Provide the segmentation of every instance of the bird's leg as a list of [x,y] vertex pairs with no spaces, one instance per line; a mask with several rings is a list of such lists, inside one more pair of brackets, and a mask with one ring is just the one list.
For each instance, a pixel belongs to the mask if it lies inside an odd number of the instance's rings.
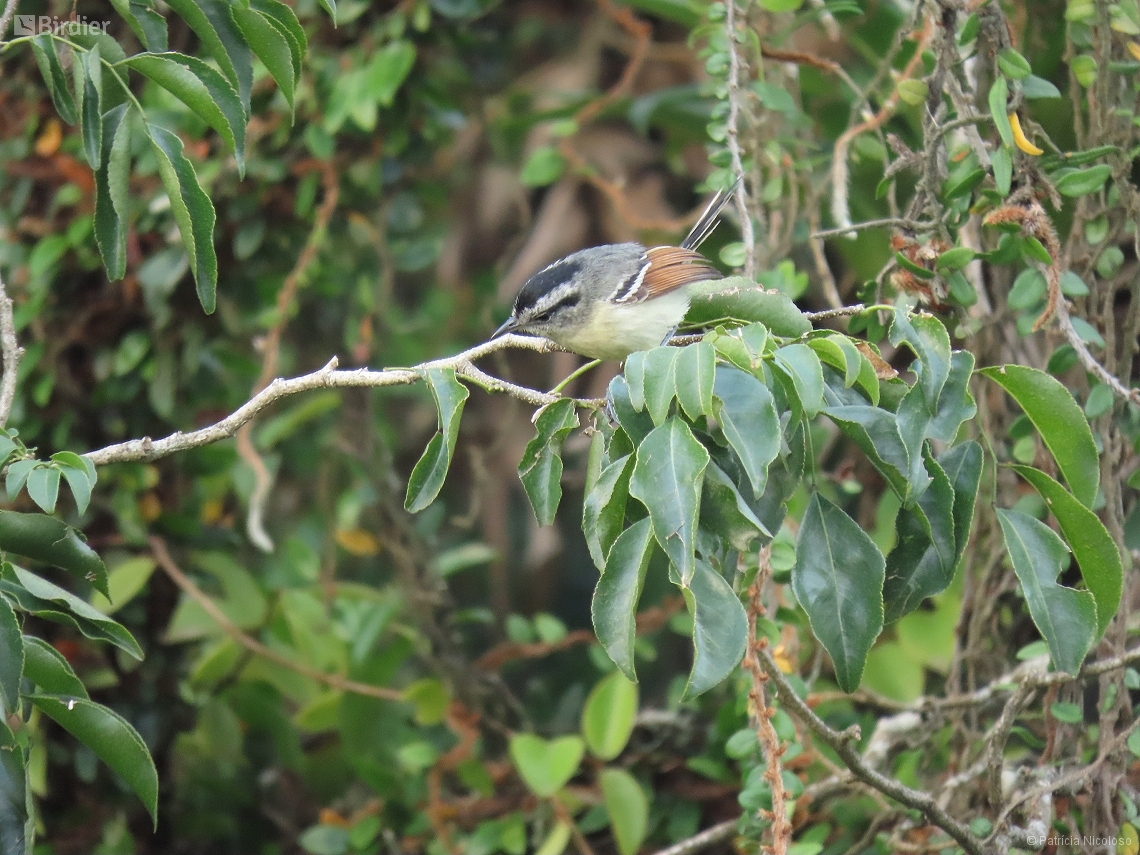
[[672,338],[676,335],[679,325],[674,325],[668,332],[665,336],[660,346],[664,346],[668,345]]
[[611,386],[607,386],[605,397],[605,403],[603,411],[611,427],[619,427],[619,421],[617,416],[616,409]]

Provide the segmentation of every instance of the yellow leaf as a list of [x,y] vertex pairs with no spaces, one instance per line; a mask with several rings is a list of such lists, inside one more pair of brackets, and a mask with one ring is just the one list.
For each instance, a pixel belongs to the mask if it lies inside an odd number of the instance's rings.
[[780,644],[772,649],[772,658],[783,673],[788,674],[793,672],[794,666],[783,644]]
[[141,518],[146,522],[152,522],[160,516],[163,510],[161,500],[152,492],[148,492],[139,498],[138,503],[138,508]]
[[41,157],[47,157],[56,153],[62,141],[62,131],[60,121],[55,118],[51,118],[45,124],[44,130],[37,139],[34,145],[34,152]]
[[1008,118],[1011,126],[1015,143],[1018,148],[1025,153],[1035,157],[1043,154],[1043,149],[1036,146],[1027,139],[1022,129],[1018,115],[1015,113],[1010,113]]
[[1140,60],[1140,43],[1133,41],[1128,41],[1127,48],[1129,52],[1135,59]]
[[374,536],[362,529],[337,530],[336,537],[337,544],[351,554],[358,556],[369,556],[379,554],[379,545]]
[[201,507],[200,516],[202,522],[208,525],[214,525],[221,519],[224,509],[224,504],[221,498],[212,498],[204,501]]
[[1131,823],[1125,822],[1120,828],[1116,851],[1117,855],[1140,855],[1140,835],[1137,830]]

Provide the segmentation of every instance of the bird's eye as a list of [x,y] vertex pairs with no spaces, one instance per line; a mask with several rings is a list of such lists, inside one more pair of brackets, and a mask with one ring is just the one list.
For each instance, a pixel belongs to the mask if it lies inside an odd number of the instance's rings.
[[551,315],[551,311],[546,311],[534,317],[533,322],[540,323],[544,323],[550,320]]

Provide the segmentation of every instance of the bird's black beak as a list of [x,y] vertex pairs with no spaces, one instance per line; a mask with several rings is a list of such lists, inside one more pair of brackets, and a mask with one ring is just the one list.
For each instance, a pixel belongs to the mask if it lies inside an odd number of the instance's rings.
[[490,338],[492,340],[499,337],[504,334],[511,332],[518,328],[518,321],[513,317],[507,319],[493,334]]

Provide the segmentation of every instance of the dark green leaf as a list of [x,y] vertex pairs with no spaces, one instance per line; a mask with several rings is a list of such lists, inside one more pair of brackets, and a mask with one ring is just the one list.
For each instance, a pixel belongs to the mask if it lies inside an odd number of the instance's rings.
[[629,479],[632,472],[633,455],[626,455],[606,466],[586,496],[583,505],[583,530],[590,553],[596,567],[602,571],[606,565],[606,557],[610,548],[621,532],[624,521],[628,493]]
[[101,166],[95,171],[96,196],[95,201],[94,234],[110,280],[120,280],[126,273],[126,245],[129,210],[128,205],[130,154],[130,123],[127,117],[128,104],[122,104],[104,114]]
[[230,11],[235,23],[255,55],[260,59],[276,82],[291,110],[293,109],[296,80],[294,61],[294,47],[276,20],[265,15],[255,9],[232,6]]
[[973,374],[974,356],[968,351],[954,351],[951,356],[950,370],[938,400],[937,408],[926,429],[926,436],[947,443],[953,442],[961,424],[973,418],[978,410],[969,388],[969,381]]
[[1056,188],[1061,194],[1072,197],[1088,194],[1098,191],[1105,183],[1111,174],[1111,167],[1105,164],[1101,164],[1084,169],[1075,170],[1060,177],[1055,183]]
[[1021,81],[1023,97],[1028,100],[1042,99],[1061,98],[1061,94],[1057,87],[1049,81],[1031,74]]
[[151,52],[165,52],[168,47],[167,25],[165,17],[156,11],[153,6],[153,0],[112,0],[112,4],[127,23],[146,49]]
[[896,308],[890,331],[890,342],[896,346],[905,342],[918,358],[911,368],[918,374],[929,412],[934,411],[949,373],[951,365],[951,347],[948,333],[942,323],[932,315],[920,314],[910,316],[901,308]]
[[998,75],[991,87],[988,97],[989,108],[996,127],[1003,143],[1008,149],[1014,145],[1012,129],[1008,116],[1008,87],[1005,77]]
[[158,170],[182,238],[195,280],[200,303],[207,315],[215,309],[218,268],[213,239],[215,212],[209,197],[200,185],[192,165],[183,152],[183,143],[176,135],[161,127],[147,123],[146,128],[152,144]]
[[1003,146],[996,149],[992,157],[992,165],[996,188],[1002,197],[1008,196],[1011,188],[1012,170],[1012,159],[1009,149]]
[[28,494],[36,504],[47,513],[53,513],[57,502],[61,473],[59,467],[48,465],[42,465],[33,469],[29,474],[27,481]]
[[153,821],[157,824],[158,778],[154,764],[146,745],[135,729],[123,718],[111,710],[88,699],[44,694],[28,696],[33,704],[89,748],[113,770],[123,778],[144,804]]
[[86,545],[78,531],[56,518],[40,514],[0,510],[0,551],[30,558],[43,563],[59,567],[90,584],[103,595],[108,594],[106,568],[96,552]]
[[685,690],[685,697],[693,698],[714,687],[724,680],[740,662],[744,654],[748,636],[748,618],[741,602],[728,583],[715,569],[703,560],[697,559],[690,584],[681,588],[693,622],[694,661]]
[[997,59],[1000,70],[1007,77],[1014,80],[1023,80],[1031,75],[1032,69],[1027,59],[1012,47],[1005,47],[999,51]]
[[804,344],[794,343],[776,350],[774,367],[783,370],[793,383],[799,402],[807,416],[814,417],[823,405],[823,382],[822,369],[819,358],[811,348]]
[[1077,674],[1085,657],[1091,648],[1097,632],[1097,611],[1094,595],[1087,591],[1078,591],[1059,585],[1056,580],[1069,561],[1069,551],[1062,540],[1048,526],[1029,516],[1016,511],[996,509],[1013,567],[1022,585],[1032,618],[1048,644],[1055,667],[1069,674]]
[[693,435],[687,424],[677,418],[673,418],[653,430],[638,446],[629,491],[647,507],[656,539],[676,568],[684,585],[690,584],[695,568],[695,550],[702,477],[709,460],[709,453]]
[[700,519],[702,526],[724,538],[733,548],[743,552],[747,550],[751,541],[758,535],[762,534],[768,538],[772,536],[750,508],[737,487],[718,465],[710,462],[705,471],[700,509]]
[[1046,474],[1029,466],[1015,465],[1011,467],[1038,491],[1059,523],[1062,533],[1067,540],[1079,565],[1086,585],[1096,601],[1098,638],[1102,635],[1116,612],[1121,599],[1124,569],[1120,553],[1104,525],[1094,513],[1083,505],[1058,482]]
[[34,819],[29,816],[27,786],[25,766],[25,749],[15,738],[6,721],[0,719],[0,850],[7,855],[29,855],[34,834]]
[[87,51],[74,54],[74,73],[79,115],[86,158],[92,169],[99,169],[101,162],[103,133],[102,128],[102,69],[98,44]]
[[0,715],[0,720],[6,720],[9,715],[17,712],[19,700],[20,685],[25,659],[24,641],[18,619],[11,605],[5,597],[0,596]]
[[532,151],[521,169],[519,179],[524,186],[531,187],[542,187],[554,183],[564,174],[566,167],[565,159],[555,146],[544,145],[538,147]]
[[756,495],[763,493],[769,465],[779,453],[781,437],[779,417],[776,411],[775,402],[770,390],[754,376],[731,366],[716,367],[714,389],[716,418],[729,443],[737,454]]
[[33,52],[58,114],[68,124],[76,124],[77,114],[75,100],[71,92],[69,82],[57,52],[55,40],[47,34],[34,36],[31,42]]
[[940,254],[936,261],[936,269],[940,272],[956,271],[964,267],[977,256],[973,249],[963,246],[957,246]]
[[617,538],[608,554],[604,570],[593,594],[591,609],[592,619],[597,638],[610,657],[624,675],[632,681],[636,681],[634,650],[636,639],[636,612],[653,547],[652,525],[650,519],[646,517],[634,523]]
[[687,328],[711,327],[721,323],[762,323],[774,334],[786,337],[797,337],[811,331],[812,325],[787,295],[760,287],[746,277],[728,277],[690,285],[691,304],[683,326]]
[[904,501],[910,498],[911,489],[907,481],[911,466],[910,455],[900,435],[896,418],[894,414],[878,408],[861,405],[826,407],[822,412],[834,421],[848,437],[852,439],[866,455],[892,488]]
[[687,416],[694,421],[699,417],[713,415],[713,387],[715,376],[715,350],[709,342],[702,341],[695,344],[680,348],[674,368],[677,400]]
[[1091,508],[1098,492],[1100,470],[1096,446],[1086,418],[1068,390],[1058,380],[1036,369],[1013,364],[979,369],[980,373],[1002,386],[1021,407],[1037,429],[1056,461],[1072,492],[1085,507]]
[[838,683],[844,691],[851,692],[858,688],[867,656],[883,625],[883,587],[885,572],[884,558],[869,536],[846,513],[817,493],[813,493],[797,538],[796,561],[792,571],[792,587],[797,600],[807,613],[814,633],[833,659]]
[[274,25],[285,38],[290,48],[295,81],[300,78],[303,59],[307,50],[307,38],[303,29],[292,8],[278,0],[251,0],[250,6],[263,14],[270,23]]
[[655,428],[651,418],[643,409],[639,410],[633,402],[629,385],[625,376],[619,374],[611,381],[607,395],[613,404],[613,408],[619,424],[624,432],[636,446]]
[[564,440],[579,423],[573,399],[564,398],[542,408],[535,419],[537,434],[527,445],[518,467],[519,476],[540,525],[548,525],[553,522],[562,495],[561,480],[563,469],[561,450]]
[[421,511],[433,502],[443,485],[454,451],[464,404],[469,395],[469,390],[456,379],[455,371],[450,368],[430,368],[419,371],[431,390],[437,409],[439,428],[411,473],[404,508],[413,513]]
[[24,636],[26,659],[24,667],[24,675],[42,691],[51,694],[88,698],[87,689],[76,675],[68,662],[56,649],[46,642],[33,636]]
[[655,425],[661,425],[668,416],[671,404],[676,392],[675,365],[681,350],[673,347],[659,347],[646,352],[644,385],[645,405]]
[[688,30],[696,26],[700,21],[705,11],[704,7],[690,0],[630,0],[627,5],[644,13],[680,24]]
[[167,4],[186,22],[199,38],[206,49],[217,62],[223,73],[236,88],[239,94],[245,113],[249,114],[252,79],[252,57],[250,48],[230,14],[229,3],[224,0],[172,0]]
[[126,629],[93,608],[89,604],[50,582],[18,566],[6,565],[12,569],[0,581],[0,589],[21,609],[42,618],[74,627],[87,637],[96,640],[108,641],[140,661],[143,657],[141,649],[133,637]]
[[335,25],[336,24],[337,10],[335,0],[318,0],[318,2],[325,10],[329,15]]
[[197,58],[171,52],[160,54],[140,54],[127,59],[127,65],[170,92],[218,133],[234,152],[239,175],[244,176],[245,112],[238,93],[228,80],[210,66]]

